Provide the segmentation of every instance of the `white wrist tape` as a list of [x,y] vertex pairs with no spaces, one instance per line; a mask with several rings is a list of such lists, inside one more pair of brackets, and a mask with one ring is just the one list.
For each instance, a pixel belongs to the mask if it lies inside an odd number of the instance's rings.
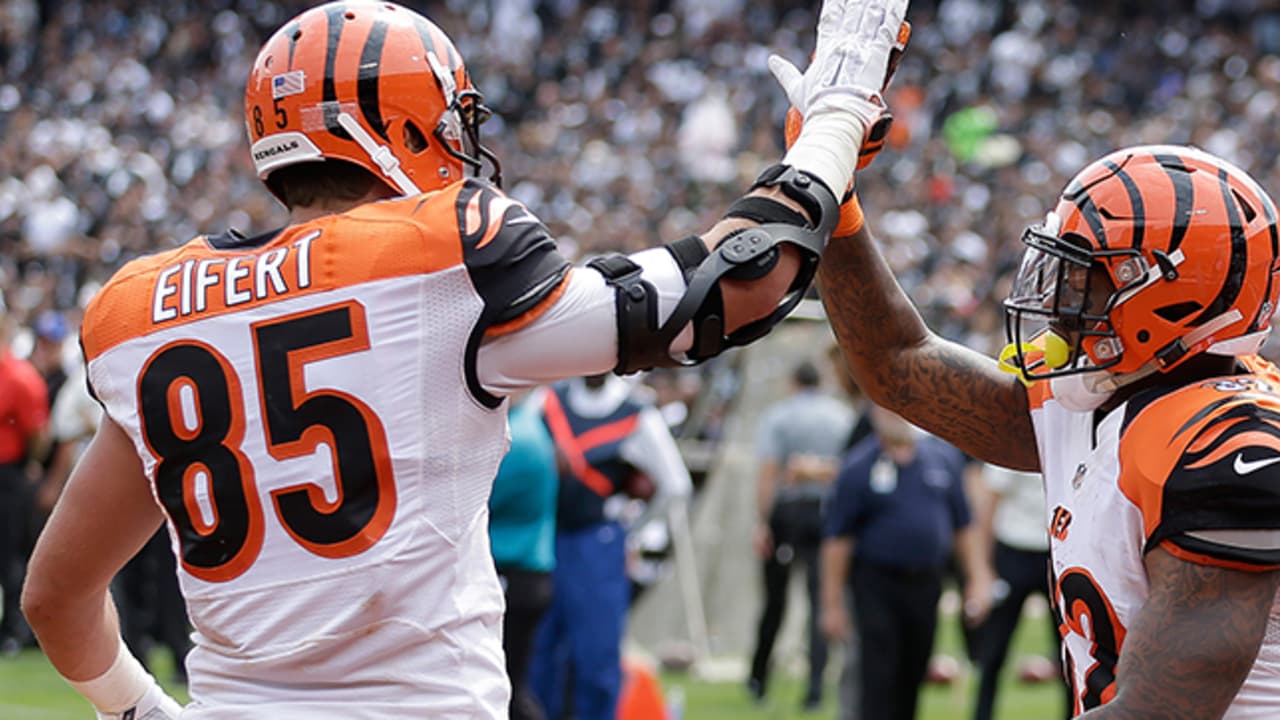
[[842,197],[854,174],[866,130],[865,124],[850,112],[823,112],[806,119],[800,134],[782,162],[820,178],[837,198]]
[[103,674],[89,680],[81,681],[66,680],[69,685],[88,700],[100,713],[117,713],[129,709],[138,703],[155,682],[154,678],[145,670],[138,659],[133,656],[121,638],[117,658]]

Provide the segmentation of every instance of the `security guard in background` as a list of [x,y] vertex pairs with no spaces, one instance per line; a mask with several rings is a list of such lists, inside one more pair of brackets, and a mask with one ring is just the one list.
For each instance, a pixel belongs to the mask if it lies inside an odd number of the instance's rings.
[[[874,433],[850,450],[825,511],[822,551],[822,628],[829,637],[842,641],[855,626],[865,653],[858,672],[842,673],[841,704],[840,718],[859,717],[863,720],[913,720],[932,649],[937,621],[937,605],[948,560],[954,551],[965,576],[965,616],[971,622],[981,621],[989,608],[992,577],[980,534],[972,524],[964,483],[965,458],[957,448],[916,428],[894,413],[874,405],[870,412]],[[852,591],[852,619],[846,594]]]
[[787,590],[792,567],[805,565],[809,604],[809,679],[803,705],[808,711],[820,706],[823,692],[822,681],[828,654],[827,644],[818,627],[819,574],[818,554],[821,541],[822,503],[837,469],[853,424],[854,413],[848,404],[822,391],[820,372],[810,360],[803,360],[794,367],[791,377],[791,394],[765,411],[756,434],[759,465],[756,496],[759,521],[755,532],[754,547],[763,561],[764,603],[757,627],[756,642],[747,683],[748,691],[758,703],[766,694],[772,649],[786,610]]
[[659,513],[668,501],[690,495],[692,482],[670,431],[653,402],[635,396],[631,382],[610,374],[555,383],[543,396],[543,415],[560,457],[560,481],[558,501],[553,600],[535,638],[534,655],[530,668],[530,684],[551,719],[563,718],[566,696],[576,720],[614,720],[622,683],[621,646],[630,594],[627,564],[625,511],[633,498],[648,499],[647,518]]

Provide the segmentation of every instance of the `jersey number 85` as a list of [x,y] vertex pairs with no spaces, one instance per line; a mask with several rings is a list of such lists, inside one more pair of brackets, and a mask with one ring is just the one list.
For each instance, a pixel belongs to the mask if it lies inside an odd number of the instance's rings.
[[[370,349],[364,306],[352,301],[254,323],[251,327],[265,446],[273,459],[281,460],[313,454],[322,442],[329,447],[338,499],[329,502],[321,485],[305,483],[270,491],[270,502],[282,527],[302,547],[322,557],[341,558],[364,552],[382,537],[394,516],[396,494],[385,430],[375,412],[358,398],[334,389],[307,390],[303,378],[304,364]],[[244,404],[241,380],[230,362],[216,348],[192,338],[164,345],[145,362],[138,387],[144,441],[156,459],[155,484],[158,497],[177,531],[183,567],[192,575],[208,582],[226,582],[239,576],[253,564],[263,544],[264,520],[252,463],[241,448],[249,410]]]

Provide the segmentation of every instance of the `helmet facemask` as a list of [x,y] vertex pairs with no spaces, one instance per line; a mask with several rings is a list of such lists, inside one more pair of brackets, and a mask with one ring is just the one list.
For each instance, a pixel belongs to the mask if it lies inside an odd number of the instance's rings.
[[480,128],[491,116],[492,112],[483,102],[483,95],[474,89],[460,91],[438,126],[436,132],[437,138],[449,154],[462,162],[468,177],[482,177],[485,161],[489,164],[491,171],[486,179],[498,187],[502,185],[501,165],[496,155],[481,143]]
[[493,112],[483,103],[483,95],[470,84],[470,78],[464,75],[465,86],[459,89],[453,73],[446,69],[434,52],[428,52],[426,58],[435,76],[445,100],[448,104],[435,128],[434,135],[447,154],[461,162],[466,177],[481,177],[484,167],[484,161],[488,161],[492,169],[487,179],[496,185],[501,187],[501,167],[496,155],[480,142],[480,128],[491,116]]
[[1127,276],[1142,266],[1142,257],[1132,250],[1092,251],[1084,239],[1069,233],[1059,236],[1060,220],[1055,213],[1050,213],[1043,224],[1028,227],[1021,238],[1026,248],[1009,297],[1004,303],[1008,347],[1005,357],[1026,381],[1038,380],[1106,369],[1119,362],[1121,345],[1110,319],[1110,310],[1143,277],[1141,271],[1121,288],[1115,290],[1106,263],[1117,263],[1116,256],[1131,256],[1118,260],[1120,268],[1131,268],[1120,274]]

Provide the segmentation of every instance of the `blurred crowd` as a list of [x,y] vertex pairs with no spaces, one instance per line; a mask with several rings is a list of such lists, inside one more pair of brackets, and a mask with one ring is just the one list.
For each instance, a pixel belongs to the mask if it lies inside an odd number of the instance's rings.
[[[1271,130],[1280,99],[1280,13],[1266,12],[1266,0],[1179,0],[1152,6],[1131,0],[916,0],[912,5],[913,36],[888,98],[896,117],[889,150],[859,177],[862,203],[901,281],[935,329],[989,353],[1003,344],[999,307],[1020,253],[1021,230],[1044,215],[1063,183],[1089,159],[1119,146],[1142,142],[1192,143],[1239,163],[1269,188],[1280,184],[1280,136]],[[0,302],[16,356],[31,358],[54,386],[79,367],[77,332],[81,308],[113,271],[133,257],[231,228],[253,234],[284,224],[287,214],[253,176],[243,125],[242,94],[254,51],[270,32],[310,0],[0,0]],[[608,250],[633,251],[708,228],[757,173],[780,155],[786,101],[767,71],[767,56],[774,51],[803,66],[810,51],[817,0],[405,0],[451,34],[494,113],[483,134],[503,162],[506,189],[544,219],[567,256],[579,260]],[[736,380],[713,364],[711,371],[653,374],[648,378],[672,427],[714,439]],[[83,382],[65,383],[82,395]]]
[[[1277,135],[1269,130],[1280,96],[1280,14],[1262,12],[1262,0],[1198,0],[1163,4],[1158,12],[1136,2],[921,0],[912,5],[915,35],[889,98],[897,118],[892,150],[864,175],[862,199],[905,284],[934,324],[953,337],[987,349],[999,334],[998,309],[1025,224],[1040,217],[1064,181],[1088,159],[1120,145],[1141,142],[1193,143],[1234,160],[1269,186],[1277,184]],[[75,328],[78,308],[113,270],[132,257],[230,227],[255,232],[282,224],[286,214],[252,177],[243,130],[240,93],[255,49],[270,31],[306,2],[223,0],[205,3],[108,0],[4,0],[0,9],[0,288],[16,320],[28,329],[42,311],[58,310]],[[705,228],[750,178],[779,154],[784,101],[765,68],[770,51],[804,63],[817,2],[721,0],[445,0],[414,3],[454,37],[495,114],[485,135],[504,161],[507,189],[542,216],[572,258],[610,250],[633,250]]]

